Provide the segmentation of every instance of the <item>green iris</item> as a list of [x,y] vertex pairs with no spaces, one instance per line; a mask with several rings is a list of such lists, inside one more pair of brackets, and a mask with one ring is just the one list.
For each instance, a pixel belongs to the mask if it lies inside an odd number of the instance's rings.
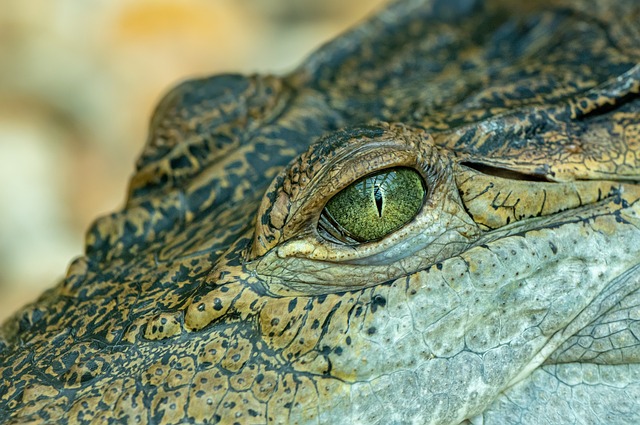
[[422,178],[417,171],[409,168],[396,168],[385,170],[365,177],[352,184],[334,196],[326,205],[324,210],[329,219],[338,229],[341,233],[357,241],[362,242],[377,240],[398,229],[414,218],[422,207],[425,196],[425,187]]

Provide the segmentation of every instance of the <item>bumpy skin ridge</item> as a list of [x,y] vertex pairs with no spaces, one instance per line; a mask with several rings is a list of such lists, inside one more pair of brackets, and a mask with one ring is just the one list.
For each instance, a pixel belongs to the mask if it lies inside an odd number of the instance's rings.
[[[503,0],[397,0],[369,20],[316,52],[287,77],[224,75],[186,82],[166,94],[152,120],[149,139],[136,167],[125,208],[97,220],[87,233],[85,255],[71,262],[66,278],[0,327],[0,423],[149,423],[337,423],[388,424],[621,423],[639,423],[640,217],[640,7],[635,0],[598,1],[550,0],[532,5]],[[400,165],[403,160],[422,173],[433,195],[413,222],[383,240],[364,246],[341,247],[320,238],[316,224],[326,198],[377,167]],[[315,191],[308,181],[331,173],[336,164],[346,164],[330,190]],[[292,213],[282,206],[294,198],[314,200]],[[381,143],[405,133],[410,149]],[[369,151],[365,161],[348,162],[359,155],[350,146]],[[344,277],[347,266],[359,273]],[[293,287],[287,276],[299,277]]]

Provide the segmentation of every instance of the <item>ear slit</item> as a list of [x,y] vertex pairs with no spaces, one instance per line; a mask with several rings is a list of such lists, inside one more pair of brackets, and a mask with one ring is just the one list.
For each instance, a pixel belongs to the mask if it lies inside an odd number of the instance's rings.
[[539,182],[552,182],[543,175],[525,173],[517,171],[470,161],[462,161],[460,164],[486,175],[513,180]]

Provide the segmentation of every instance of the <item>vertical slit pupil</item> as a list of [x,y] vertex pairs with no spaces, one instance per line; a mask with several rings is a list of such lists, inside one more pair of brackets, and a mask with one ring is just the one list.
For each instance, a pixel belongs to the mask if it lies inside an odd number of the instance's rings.
[[382,191],[380,187],[380,186],[376,184],[374,187],[374,197],[379,217],[382,217],[383,195]]

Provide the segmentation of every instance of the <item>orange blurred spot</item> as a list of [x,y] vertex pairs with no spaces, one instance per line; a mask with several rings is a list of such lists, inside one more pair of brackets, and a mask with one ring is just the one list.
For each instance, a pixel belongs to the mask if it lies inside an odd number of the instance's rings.
[[226,5],[224,2],[213,5],[198,1],[182,2],[171,2],[145,1],[143,2],[129,3],[123,7],[117,18],[114,28],[117,36],[128,41],[138,41],[146,39],[170,36],[202,38],[211,38],[234,39],[233,28],[237,28],[238,16],[233,6]]

